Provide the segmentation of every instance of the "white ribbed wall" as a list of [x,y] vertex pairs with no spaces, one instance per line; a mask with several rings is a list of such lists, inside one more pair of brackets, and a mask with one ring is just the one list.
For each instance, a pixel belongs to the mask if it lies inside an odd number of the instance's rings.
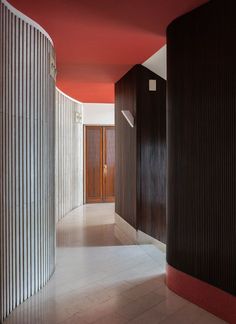
[[54,271],[55,263],[55,202],[54,198],[55,144],[55,81],[50,75],[50,59],[54,54],[53,46],[49,38],[38,26],[11,7],[6,1],[0,0],[0,322],[19,304],[43,287]]
[[56,193],[56,221],[58,221],[75,208],[83,204],[83,131],[82,118],[80,122],[76,122],[76,113],[82,114],[82,104],[70,98],[62,93],[61,91],[57,90],[56,93],[56,160],[55,175],[56,187],[55,185]]

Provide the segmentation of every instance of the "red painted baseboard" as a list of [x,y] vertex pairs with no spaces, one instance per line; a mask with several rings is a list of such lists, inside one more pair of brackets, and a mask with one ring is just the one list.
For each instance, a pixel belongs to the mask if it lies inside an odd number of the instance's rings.
[[180,271],[176,269],[169,265],[167,265],[167,270],[166,281],[168,288],[175,292],[175,293],[206,310],[210,312],[231,324],[236,324],[236,297],[207,283],[195,278]]

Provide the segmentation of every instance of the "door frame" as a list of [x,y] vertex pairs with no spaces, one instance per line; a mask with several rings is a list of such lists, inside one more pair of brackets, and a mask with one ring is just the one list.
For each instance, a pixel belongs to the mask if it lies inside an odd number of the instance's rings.
[[84,124],[83,127],[83,176],[84,174],[83,181],[83,204],[87,204],[86,199],[86,185],[87,181],[86,176],[86,165],[87,167],[86,160],[86,127],[114,127],[115,129],[115,124]]

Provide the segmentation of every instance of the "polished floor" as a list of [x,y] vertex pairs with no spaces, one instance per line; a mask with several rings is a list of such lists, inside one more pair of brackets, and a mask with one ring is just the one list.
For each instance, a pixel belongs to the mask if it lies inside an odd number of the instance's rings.
[[165,254],[152,245],[128,245],[128,240],[122,244],[115,236],[114,209],[114,204],[100,204],[96,205],[87,205],[79,208],[66,217],[57,226],[57,263],[56,272],[47,285],[39,293],[32,297],[14,311],[6,321],[6,323],[33,324],[55,324],[59,323],[66,324],[87,324],[91,323],[100,324],[121,324],[125,323],[142,324],[155,324],[159,323],[166,324],[189,324],[194,323],[202,324],[225,323],[219,319],[196,306],[179,297],[166,288],[164,280],[165,264]]

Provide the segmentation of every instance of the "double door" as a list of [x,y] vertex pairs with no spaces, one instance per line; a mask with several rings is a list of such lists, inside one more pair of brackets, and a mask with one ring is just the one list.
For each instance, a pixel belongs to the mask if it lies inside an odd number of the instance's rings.
[[85,148],[86,190],[86,203],[114,202],[115,196],[115,135],[115,126],[86,126],[85,131]]

